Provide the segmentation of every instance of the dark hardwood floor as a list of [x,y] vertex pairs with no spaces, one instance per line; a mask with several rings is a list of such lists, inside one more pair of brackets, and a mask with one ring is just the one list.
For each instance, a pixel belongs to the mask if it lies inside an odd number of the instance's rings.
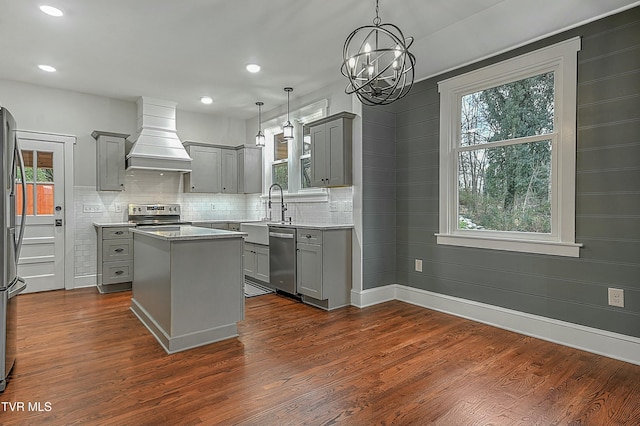
[[[130,311],[130,292],[99,296],[94,288],[19,296],[19,357],[12,380],[0,398],[0,425],[160,425],[229,424],[265,425],[302,424],[472,425],[481,424],[512,425],[640,425],[640,367],[399,302],[390,302],[363,309],[350,307],[327,312],[273,294],[246,299],[246,319],[239,324],[240,337],[169,356]],[[11,407],[18,408],[21,401],[25,411],[11,411]]]

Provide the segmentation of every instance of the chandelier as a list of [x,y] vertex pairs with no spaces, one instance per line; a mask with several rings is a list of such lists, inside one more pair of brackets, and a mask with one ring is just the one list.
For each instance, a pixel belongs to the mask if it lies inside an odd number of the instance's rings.
[[344,60],[341,69],[342,74],[349,79],[349,83],[345,89],[346,94],[356,94],[362,103],[368,105],[387,105],[405,96],[410,90],[413,84],[414,78],[415,56],[407,50],[413,42],[413,37],[405,38],[401,30],[395,25],[388,23],[383,24],[379,16],[378,0],[376,0],[376,16],[373,21],[373,25],[359,27],[348,36],[344,44],[343,55]]

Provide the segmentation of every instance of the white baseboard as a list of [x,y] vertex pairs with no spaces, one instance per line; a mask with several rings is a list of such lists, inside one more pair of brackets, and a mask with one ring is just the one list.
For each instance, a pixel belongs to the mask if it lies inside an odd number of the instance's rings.
[[[74,289],[89,287],[94,287],[96,286],[97,278],[96,274],[92,274],[94,275],[75,276],[74,279]],[[69,288],[66,289],[69,290]]]
[[426,308],[450,314],[522,334],[627,362],[640,365],[640,338],[625,335],[508,309],[473,301],[431,292],[402,285],[394,284],[362,291],[351,290],[351,305],[362,308],[391,300],[398,300]]

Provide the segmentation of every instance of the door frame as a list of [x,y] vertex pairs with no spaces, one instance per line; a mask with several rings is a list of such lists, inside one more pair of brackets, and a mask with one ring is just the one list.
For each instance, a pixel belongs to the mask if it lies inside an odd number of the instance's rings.
[[19,142],[23,140],[29,140],[54,143],[63,143],[63,149],[64,191],[64,206],[63,210],[64,230],[63,248],[64,256],[64,286],[65,290],[70,290],[74,288],[75,262],[74,240],[75,236],[75,213],[74,187],[73,147],[77,141],[76,136],[43,132],[17,130],[16,135]]

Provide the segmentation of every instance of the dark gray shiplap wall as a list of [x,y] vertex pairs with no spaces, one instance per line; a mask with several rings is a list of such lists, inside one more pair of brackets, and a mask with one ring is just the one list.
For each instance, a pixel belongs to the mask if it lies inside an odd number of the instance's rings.
[[[417,83],[408,96],[396,104],[396,282],[417,288],[633,336],[640,337],[640,7],[623,12],[444,75]],[[438,81],[575,36],[582,36],[582,49],[579,53],[578,92],[576,241],[585,244],[578,259],[437,245],[434,235],[438,230],[438,196],[439,106]],[[610,307],[607,303],[607,287],[622,288],[625,292],[625,308]],[[374,199],[365,200],[365,223],[382,225],[372,212],[381,207]],[[394,282],[392,276],[368,281],[366,272],[372,257],[365,260],[365,289]],[[424,259],[423,273],[414,272],[415,258]]]
[[362,171],[363,185],[363,281],[371,287],[376,287],[396,282],[396,218],[395,139],[396,119],[394,107],[371,107],[363,106],[362,117],[363,135]]

